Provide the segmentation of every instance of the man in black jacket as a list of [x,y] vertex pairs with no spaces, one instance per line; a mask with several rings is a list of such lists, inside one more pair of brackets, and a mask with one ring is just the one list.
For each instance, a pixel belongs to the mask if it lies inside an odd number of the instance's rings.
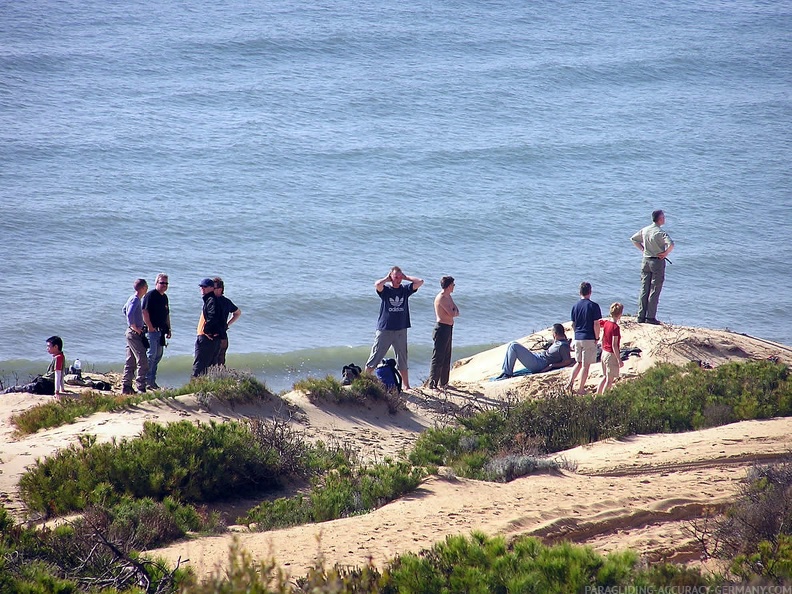
[[198,284],[202,293],[203,303],[202,313],[197,330],[197,337],[195,345],[195,355],[192,376],[196,377],[205,374],[207,369],[215,361],[220,345],[220,337],[225,324],[222,318],[222,313],[214,293],[214,281],[209,278],[205,278]]

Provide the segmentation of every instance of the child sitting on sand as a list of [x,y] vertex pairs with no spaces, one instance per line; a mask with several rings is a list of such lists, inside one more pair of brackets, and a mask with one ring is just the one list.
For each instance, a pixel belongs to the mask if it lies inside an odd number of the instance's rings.
[[58,336],[52,336],[46,340],[46,348],[52,359],[48,368],[44,375],[36,377],[32,382],[19,386],[14,386],[6,389],[2,393],[23,392],[37,394],[63,396],[65,393],[63,379],[65,367],[65,356],[63,352],[63,340]]
[[616,378],[618,378],[620,369],[623,365],[620,355],[620,328],[618,324],[623,312],[623,304],[616,302],[610,306],[610,312],[611,320],[601,320],[602,334],[602,346],[601,361],[603,373],[603,378],[597,389],[597,393],[601,394],[612,386]]

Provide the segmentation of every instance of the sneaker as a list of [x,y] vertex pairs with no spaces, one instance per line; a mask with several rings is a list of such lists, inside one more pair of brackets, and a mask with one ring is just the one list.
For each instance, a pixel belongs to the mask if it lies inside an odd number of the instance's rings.
[[648,324],[657,325],[661,325],[661,322],[659,321],[655,318],[647,318],[644,323]]
[[637,323],[641,324],[646,323],[646,319],[644,318],[638,318],[637,321]]
[[512,375],[504,372],[495,378],[495,380],[499,380],[508,379],[514,376]]
[[122,395],[132,395],[135,393],[134,392],[131,386],[124,386],[122,389]]
[[139,394],[142,394],[147,392],[147,390],[144,386],[143,388],[136,389],[135,392]]
[[154,382],[148,384],[147,388],[151,390],[158,390],[161,388]]

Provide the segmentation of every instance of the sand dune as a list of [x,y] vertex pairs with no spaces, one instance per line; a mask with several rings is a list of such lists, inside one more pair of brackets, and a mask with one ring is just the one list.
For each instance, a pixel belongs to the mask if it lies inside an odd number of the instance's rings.
[[[433,476],[412,494],[371,513],[357,517],[263,533],[236,532],[243,545],[259,557],[273,556],[298,576],[321,553],[329,563],[359,564],[371,559],[379,565],[396,554],[426,548],[446,536],[475,530],[510,536],[532,534],[551,542],[563,539],[589,544],[603,552],[632,547],[651,559],[694,560],[700,555],[687,528],[690,520],[701,516],[705,509],[719,509],[732,499],[751,464],[779,459],[792,449],[792,418],[745,422],[684,434],[641,435],[622,440],[607,440],[559,453],[570,470],[534,475],[503,484]],[[496,382],[488,381],[499,373],[505,345],[458,362],[450,375],[453,388],[446,396],[420,390],[407,395],[407,409],[391,416],[384,406],[313,405],[302,393],[286,394],[290,410],[275,402],[265,405],[230,408],[213,403],[208,411],[191,395],[164,402],[152,402],[117,413],[100,413],[70,425],[15,439],[8,417],[48,397],[10,394],[0,397],[0,498],[17,517],[24,512],[15,487],[21,475],[36,458],[50,455],[85,434],[96,434],[99,440],[135,436],[147,420],[165,423],[186,419],[205,422],[277,415],[288,419],[310,439],[337,440],[357,449],[365,460],[375,460],[407,450],[425,428],[449,420],[449,413],[462,407],[483,407],[502,398],[527,398],[549,387],[560,387],[568,377],[568,369]],[[715,366],[730,360],[777,358],[792,363],[792,348],[729,332],[673,326],[645,326],[628,319],[623,324],[623,345],[642,349],[641,357],[631,357],[622,371],[627,381],[662,360],[681,364],[693,360]],[[154,552],[172,560],[188,558],[199,573],[225,563],[232,534],[184,541]],[[529,347],[549,338],[549,330],[520,339]],[[602,375],[595,367],[587,384],[592,391]]]

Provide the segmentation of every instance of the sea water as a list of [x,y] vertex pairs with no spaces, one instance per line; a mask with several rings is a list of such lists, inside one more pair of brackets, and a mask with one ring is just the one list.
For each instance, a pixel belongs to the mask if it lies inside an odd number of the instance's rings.
[[169,273],[173,331],[160,372],[167,384],[187,381],[201,302],[198,281],[219,274],[243,315],[230,332],[229,365],[252,370],[277,390],[308,374],[339,373],[343,363],[366,361],[380,303],[372,285],[395,264],[427,283],[411,300],[410,352],[413,383],[426,377],[434,322],[432,300],[443,274],[454,275],[460,315],[454,331],[455,358],[568,319],[581,280],[590,280],[603,311],[617,299],[635,313],[641,256],[628,240],[657,207],[667,211],[667,229],[676,242],[657,316],[663,321],[729,329],[791,344],[792,190],[792,1],[614,1],[591,3],[475,1],[193,2],[185,3],[14,0],[0,3],[0,372],[7,378],[45,368],[45,338],[62,335],[68,360],[79,357],[87,369],[122,369],[125,322],[121,312],[135,278]]

